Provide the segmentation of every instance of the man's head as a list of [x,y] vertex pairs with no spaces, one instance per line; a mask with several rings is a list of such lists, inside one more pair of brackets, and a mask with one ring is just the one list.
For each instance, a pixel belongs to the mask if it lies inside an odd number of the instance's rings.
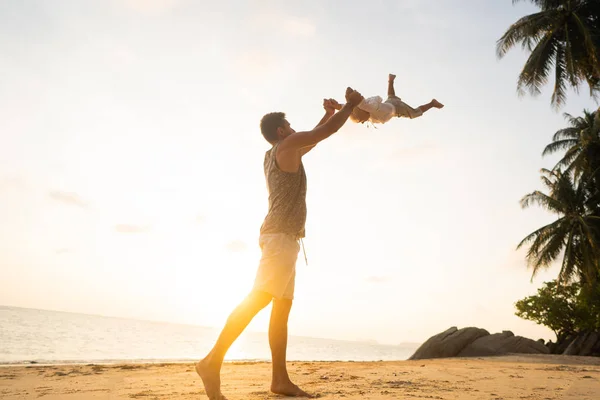
[[352,112],[349,118],[354,122],[357,123],[363,123],[369,120],[370,116],[370,113],[361,109],[357,107],[355,107]]
[[274,144],[296,132],[291,127],[289,123],[286,119],[285,113],[281,112],[272,112],[263,116],[260,123],[261,132],[264,137],[269,143]]

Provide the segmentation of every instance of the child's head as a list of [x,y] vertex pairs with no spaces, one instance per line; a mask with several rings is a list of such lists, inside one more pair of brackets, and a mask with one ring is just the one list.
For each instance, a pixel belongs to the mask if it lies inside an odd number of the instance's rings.
[[357,107],[355,107],[352,112],[349,118],[354,122],[357,123],[363,123],[369,120],[370,116],[370,113],[361,109]]

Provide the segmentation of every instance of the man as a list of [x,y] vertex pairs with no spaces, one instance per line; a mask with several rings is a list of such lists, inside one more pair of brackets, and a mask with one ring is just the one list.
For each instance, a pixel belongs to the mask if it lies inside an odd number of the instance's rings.
[[287,396],[310,396],[291,381],[286,368],[286,356],[288,331],[287,326],[293,299],[295,278],[295,266],[299,248],[298,241],[304,237],[306,214],[306,177],[301,158],[318,143],[339,130],[345,123],[354,109],[363,99],[362,95],[351,88],[346,88],[346,104],[336,114],[332,100],[324,100],[325,116],[312,131],[294,132],[283,113],[268,113],[261,119],[261,133],[273,147],[265,153],[264,169],[269,195],[269,209],[261,227],[259,242],[262,251],[262,255],[252,290],[230,315],[214,347],[205,358],[196,364],[196,370],[203,382],[209,400],[225,400],[220,389],[220,370],[227,351],[259,311],[273,302],[269,328],[269,340],[272,356],[272,373],[271,392]]
[[[362,123],[369,121],[374,124],[377,123],[384,124],[395,117],[401,117],[413,119],[419,117],[432,108],[436,108],[440,109],[445,106],[434,98],[428,103],[421,105],[417,108],[413,108],[404,102],[395,94],[394,83],[396,75],[390,73],[388,79],[388,97],[385,101],[379,96],[374,96],[363,99],[365,100],[355,108],[350,118],[353,122]],[[339,109],[343,106],[334,101],[335,108]]]

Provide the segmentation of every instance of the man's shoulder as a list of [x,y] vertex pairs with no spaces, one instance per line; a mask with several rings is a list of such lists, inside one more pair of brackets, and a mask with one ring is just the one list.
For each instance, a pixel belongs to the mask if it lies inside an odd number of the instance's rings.
[[269,149],[265,151],[265,157],[266,157],[275,152],[276,152],[277,145],[280,143],[278,142],[270,147]]

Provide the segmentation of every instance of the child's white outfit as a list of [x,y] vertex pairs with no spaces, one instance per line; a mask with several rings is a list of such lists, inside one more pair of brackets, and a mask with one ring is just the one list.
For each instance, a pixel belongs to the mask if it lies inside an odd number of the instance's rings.
[[370,113],[370,121],[374,123],[379,123],[384,124],[394,117],[416,118],[421,116],[423,113],[421,109],[415,109],[411,107],[396,96],[389,96],[387,100],[384,102],[381,96],[373,96],[365,99],[356,107]]

